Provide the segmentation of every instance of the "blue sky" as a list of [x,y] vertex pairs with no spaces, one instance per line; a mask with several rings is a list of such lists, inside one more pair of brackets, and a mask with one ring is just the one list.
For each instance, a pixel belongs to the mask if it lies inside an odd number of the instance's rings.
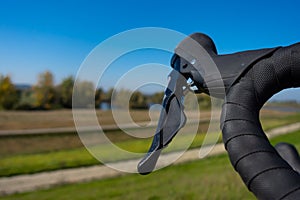
[[[101,42],[109,37],[132,28],[147,27],[162,27],[176,30],[185,34],[190,34],[194,32],[203,32],[211,36],[214,40],[220,53],[230,53],[243,50],[277,46],[284,46],[300,41],[300,28],[299,1],[265,1],[253,0],[248,2],[238,1],[174,1],[130,1],[67,1],[63,0],[57,1],[34,1],[30,0],[24,1],[10,0],[12,1],[1,1],[0,6],[0,74],[9,74],[15,83],[25,83],[34,84],[39,73],[49,70],[54,74],[57,83],[63,78],[69,75],[75,75],[82,62],[92,49]],[[286,94],[279,98],[291,97],[300,99],[298,91]]]

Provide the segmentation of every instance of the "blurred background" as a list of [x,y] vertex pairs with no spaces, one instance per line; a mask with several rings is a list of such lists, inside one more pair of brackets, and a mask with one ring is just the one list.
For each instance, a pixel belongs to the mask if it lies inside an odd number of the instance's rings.
[[[71,108],[74,81],[81,65],[96,46],[111,36],[130,29],[145,27],[159,27],[171,29],[187,35],[196,32],[202,32],[210,36],[215,41],[219,54],[227,54],[245,50],[282,46],[287,46],[300,41],[299,12],[299,2],[295,0],[285,1],[261,1],[255,0],[250,2],[232,1],[93,1],[53,1],[13,0],[0,2],[0,199],[148,199],[255,199],[253,195],[249,192],[231,166],[225,152],[199,160],[195,158],[157,171],[145,177],[135,174],[115,172],[110,175],[101,175],[91,172],[92,167],[104,165],[85,148],[76,132]],[[147,63],[158,63],[168,66],[173,53],[147,49],[125,55],[113,63],[107,73],[98,84],[88,80],[82,81],[77,85],[84,95],[92,94],[95,99],[94,105],[83,105],[81,110],[95,108],[97,119],[106,137],[118,147],[130,152],[145,153],[149,147],[159,115],[159,108],[155,107],[162,102],[164,88],[156,86],[144,87],[134,90],[130,81],[119,90],[114,91],[114,87],[122,75],[139,65]],[[190,122],[177,141],[165,154],[187,148],[192,150],[209,144],[209,139],[205,138],[211,118],[211,100],[209,96],[201,94],[188,96],[184,102]],[[300,89],[288,89],[277,94],[268,101],[261,112],[261,118],[264,129],[271,134],[274,129],[289,127],[300,121]],[[112,111],[112,101],[120,110],[128,109],[133,122],[139,125],[139,128],[128,126],[120,128],[114,119]],[[300,128],[295,127],[279,136],[271,137],[272,144],[282,141],[291,142],[300,150]],[[95,147],[95,152],[100,151],[107,161],[114,162],[138,158],[119,156],[112,157],[113,152],[104,144]],[[136,79],[159,76],[166,82],[168,73],[157,75],[154,70],[152,74],[136,74]],[[219,132],[210,133],[213,142],[222,143],[222,138]],[[64,170],[81,169],[82,173],[76,171],[68,178]],[[109,47],[111,52],[116,51],[123,47],[117,45]],[[121,100],[130,94],[129,105]],[[141,134],[146,138],[134,137],[135,134]],[[105,174],[107,169],[103,167],[99,169]],[[41,180],[42,175],[46,176],[48,180]],[[88,133],[94,132],[87,126]],[[193,111],[200,110],[200,116]],[[79,178],[83,174],[91,175]],[[131,79],[132,83],[137,80]]]

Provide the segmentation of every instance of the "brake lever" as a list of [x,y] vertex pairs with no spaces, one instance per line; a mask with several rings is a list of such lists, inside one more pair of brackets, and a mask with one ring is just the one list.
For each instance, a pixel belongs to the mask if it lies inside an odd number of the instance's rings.
[[137,167],[138,172],[143,175],[148,174],[154,170],[155,166],[160,155],[162,150],[169,144],[176,135],[181,128],[185,125],[186,121],[186,117],[183,111],[184,110],[183,101],[185,95],[189,89],[185,77],[180,74],[175,68],[169,75],[169,81],[168,86],[165,91],[165,95],[162,104],[163,108],[160,115],[156,132],[153,139],[152,143],[147,153],[144,157],[139,163]]

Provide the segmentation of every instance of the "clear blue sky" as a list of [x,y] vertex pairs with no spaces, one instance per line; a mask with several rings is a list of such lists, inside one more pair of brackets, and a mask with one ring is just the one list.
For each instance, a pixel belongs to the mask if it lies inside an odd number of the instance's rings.
[[110,36],[129,29],[141,27],[162,27],[176,30],[185,34],[196,32],[203,32],[208,34],[215,40],[219,53],[229,53],[242,50],[293,44],[300,41],[300,16],[299,12],[300,4],[298,0],[286,1],[262,1],[256,0],[248,1],[174,1],[160,1],[156,0],[146,1],[80,1],[53,0],[49,1],[21,1],[12,0],[8,1],[1,1],[0,6],[0,73],[10,75],[15,83],[26,83],[33,84],[37,81],[37,74],[49,69],[54,74],[57,82],[69,75],[75,75],[82,61],[95,46]]

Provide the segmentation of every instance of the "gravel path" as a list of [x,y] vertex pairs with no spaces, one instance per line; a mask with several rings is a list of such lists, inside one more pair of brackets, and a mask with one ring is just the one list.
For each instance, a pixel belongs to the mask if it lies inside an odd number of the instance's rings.
[[[122,172],[108,167],[103,165],[97,165],[99,166],[94,166],[70,169],[60,170],[48,172],[44,172],[30,175],[22,175],[10,177],[0,178],[0,195],[4,195],[22,192],[33,191],[37,189],[48,188],[58,185],[69,183],[75,183],[101,179],[106,178],[118,176],[125,174],[127,172]],[[204,157],[198,153],[200,153],[199,149],[195,149],[191,150],[187,150],[184,154],[180,156],[181,153],[176,152],[162,155],[158,163],[158,169],[167,163],[165,162],[171,161],[179,157],[173,164],[183,163],[189,161],[200,159]],[[267,132],[268,137],[272,137],[298,130],[300,130],[300,123],[297,123],[273,129]],[[136,164],[140,161],[138,160],[130,160],[111,164],[111,166],[115,168],[121,168],[125,171],[131,171],[136,168]],[[217,155],[225,152],[223,144],[218,144],[214,146],[209,146],[201,149],[202,153],[211,150],[207,156]]]

